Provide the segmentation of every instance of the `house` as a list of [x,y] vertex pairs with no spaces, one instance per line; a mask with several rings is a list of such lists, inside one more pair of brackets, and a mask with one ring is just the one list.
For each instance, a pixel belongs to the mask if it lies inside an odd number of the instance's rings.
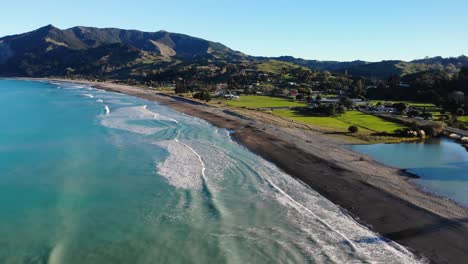
[[465,100],[465,94],[463,92],[459,91],[454,91],[449,94],[449,98],[453,100],[458,104],[460,104],[464,102]]
[[291,89],[290,91],[289,89],[289,94],[290,96],[294,96],[294,97],[298,95],[299,94],[297,89]]
[[373,112],[380,113],[398,113],[398,110],[396,108],[384,106],[385,105],[380,105],[372,109]]
[[225,96],[224,94],[224,98],[229,100],[238,99],[241,97],[234,95],[230,94],[226,94]]

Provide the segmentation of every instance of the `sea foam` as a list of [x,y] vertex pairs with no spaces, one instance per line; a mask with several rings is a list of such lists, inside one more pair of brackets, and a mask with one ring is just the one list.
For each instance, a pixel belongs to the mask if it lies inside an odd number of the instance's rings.
[[158,173],[169,180],[169,184],[179,188],[188,189],[201,189],[204,183],[211,191],[217,191],[220,189],[219,184],[224,177],[224,171],[234,163],[230,158],[226,156],[224,152],[208,142],[205,141],[183,140],[176,139],[169,141],[154,142],[154,144],[164,148],[168,151],[169,155],[164,162],[157,164]]
[[157,145],[164,148],[168,151],[169,155],[168,157],[164,162],[157,165],[158,173],[166,178],[170,184],[178,188],[189,189],[200,189],[202,186],[202,179],[205,169],[204,163],[201,161],[201,157],[192,149],[188,149],[187,145],[181,143],[177,140],[173,140],[154,143]]
[[147,108],[145,104],[144,106],[128,107],[119,108],[109,113],[104,116],[101,121],[101,124],[107,127],[117,129],[123,130],[144,135],[150,135],[160,131],[163,127],[150,126],[146,126],[137,124],[130,124],[129,122],[133,121],[146,120],[154,120],[167,121],[177,123],[177,121],[171,118],[166,117],[156,113],[151,112]]
[[364,262],[401,263],[420,263],[417,259],[406,249],[394,242],[388,241],[358,223],[334,204],[301,182],[284,173],[271,163],[259,158],[253,169],[266,181],[268,187],[262,187],[265,196],[272,196],[283,206],[294,209],[288,213],[290,222],[304,235],[296,237],[298,247],[306,244],[307,238],[320,242],[316,249],[308,248],[304,249],[319,262],[326,262],[327,259],[338,263],[342,263],[359,260]]

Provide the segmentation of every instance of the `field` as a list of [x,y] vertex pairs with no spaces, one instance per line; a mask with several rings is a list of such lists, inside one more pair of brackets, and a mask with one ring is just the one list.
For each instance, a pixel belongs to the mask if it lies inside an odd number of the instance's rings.
[[349,126],[350,125],[346,123],[333,117],[319,117],[307,116],[299,114],[294,111],[288,110],[277,110],[272,112],[274,114],[283,117],[291,119],[295,121],[307,124],[318,126],[324,128],[328,130],[335,130],[339,132],[346,132]]
[[397,129],[401,129],[405,127],[392,122],[390,122],[375,116],[367,114],[357,111],[349,111],[344,114],[336,118],[349,124],[351,124],[377,132],[385,132],[392,133]]
[[242,96],[238,99],[228,100],[223,100],[223,102],[230,106],[240,107],[253,108],[259,108],[280,107],[302,107],[306,105],[305,103],[292,101],[284,98],[271,97],[267,96]]
[[291,119],[295,121],[312,125],[317,126],[329,131],[346,132],[349,126],[354,125],[360,127],[361,133],[368,134],[375,132],[385,132],[392,133],[394,130],[404,128],[404,127],[398,124],[384,120],[378,117],[357,111],[349,111],[342,115],[337,117],[321,117],[305,116],[290,110],[280,110],[276,111],[273,111],[273,114]]
[[463,117],[458,117],[458,121],[462,123],[463,125],[468,126],[468,116],[461,116]]

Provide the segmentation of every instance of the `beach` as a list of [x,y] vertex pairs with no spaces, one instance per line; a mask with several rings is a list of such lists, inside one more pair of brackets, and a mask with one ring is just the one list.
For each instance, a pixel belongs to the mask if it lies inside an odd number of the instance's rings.
[[463,263],[468,257],[468,210],[447,199],[431,195],[422,191],[410,181],[411,175],[406,174],[401,170],[384,166],[363,155],[354,152],[346,148],[341,141],[327,136],[319,132],[303,128],[299,125],[279,126],[275,124],[275,117],[266,114],[237,112],[221,107],[208,106],[186,100],[158,94],[154,91],[132,86],[109,83],[99,83],[83,81],[72,81],[89,85],[102,89],[126,94],[158,102],[182,113],[203,119],[218,127],[232,131],[232,137],[239,143],[255,153],[272,162],[287,173],[306,184],[311,188],[342,208],[362,224],[367,226],[384,237],[395,241],[433,263]]

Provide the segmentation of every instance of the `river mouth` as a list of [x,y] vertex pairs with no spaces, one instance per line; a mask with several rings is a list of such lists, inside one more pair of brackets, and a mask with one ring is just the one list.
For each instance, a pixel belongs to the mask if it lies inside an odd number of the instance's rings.
[[463,206],[468,208],[468,153],[464,147],[451,139],[445,138],[432,138],[422,142],[410,143],[388,144],[362,145],[353,145],[348,147],[355,151],[369,156],[377,161],[386,165],[402,169],[412,175],[416,175],[418,178],[412,179],[422,190],[440,196],[449,198]]

